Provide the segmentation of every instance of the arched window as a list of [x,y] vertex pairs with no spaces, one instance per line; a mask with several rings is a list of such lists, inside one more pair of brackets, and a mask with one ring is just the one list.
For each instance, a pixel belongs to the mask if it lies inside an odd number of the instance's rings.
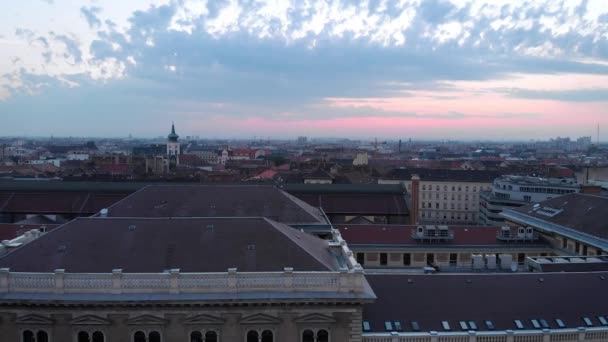
[[95,331],[92,335],[92,342],[105,342],[105,337],[103,333],[99,331]]
[[160,333],[156,331],[153,331],[149,333],[149,337],[148,342],[161,342],[161,338]]
[[29,330],[24,330],[22,334],[22,342],[33,342],[35,341],[34,334],[33,332]]
[[82,331],[80,331],[77,336],[77,338],[78,342],[90,342],[89,336],[88,332]]
[[190,334],[190,341],[193,342],[203,342],[203,337],[200,331],[195,331]]
[[207,331],[205,335],[205,342],[217,342],[218,338],[217,333],[214,331]]
[[48,342],[49,340],[47,332],[41,330],[37,332],[36,338],[36,342]]
[[329,334],[327,330],[322,329],[317,332],[317,337],[316,342],[329,342]]
[[141,331],[137,331],[134,335],[133,338],[133,342],[146,342],[146,337],[145,333]]
[[305,330],[302,335],[302,342],[314,342],[314,332],[310,330]]
[[265,330],[264,332],[263,330],[261,337],[261,342],[272,342],[274,341],[273,336],[273,332],[269,330]]
[[247,342],[259,342],[258,339],[258,332],[253,330],[250,330],[247,334]]

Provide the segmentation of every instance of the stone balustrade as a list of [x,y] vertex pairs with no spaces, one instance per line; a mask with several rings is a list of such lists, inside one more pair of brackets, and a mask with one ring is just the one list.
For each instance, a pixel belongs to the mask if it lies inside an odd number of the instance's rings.
[[14,292],[51,293],[90,293],[111,294],[134,293],[169,293],[174,294],[185,293],[266,292],[294,292],[299,291],[316,292],[364,292],[365,279],[362,268],[358,267],[349,270],[345,268],[337,272],[296,272],[291,268],[285,268],[283,272],[238,272],[236,268],[216,273],[181,273],[178,268],[162,273],[123,273],[121,269],[116,269],[109,273],[68,273],[60,268],[53,273],[35,273],[13,272],[6,268],[0,269],[0,293]]

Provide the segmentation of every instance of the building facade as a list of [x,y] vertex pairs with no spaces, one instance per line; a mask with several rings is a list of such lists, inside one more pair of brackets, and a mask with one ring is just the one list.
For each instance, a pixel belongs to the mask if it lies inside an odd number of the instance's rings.
[[506,210],[519,207],[532,203],[538,203],[559,196],[580,191],[580,187],[574,179],[548,179],[535,177],[515,176],[503,176],[493,181],[491,191],[480,192],[479,216],[482,223],[486,225],[495,225],[500,226],[504,224],[504,218],[499,214]]

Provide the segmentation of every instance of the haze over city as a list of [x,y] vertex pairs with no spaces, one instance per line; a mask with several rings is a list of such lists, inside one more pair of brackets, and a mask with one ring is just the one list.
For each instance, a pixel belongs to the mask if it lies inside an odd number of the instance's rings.
[[491,1],[487,0],[411,1],[75,1],[16,1],[4,7],[0,30],[0,135],[45,136],[134,136],[150,137],[165,134],[169,123],[175,120],[182,135],[222,137],[361,137],[445,139],[544,139],[556,136],[595,136],[597,125],[608,121],[608,7],[603,0]]

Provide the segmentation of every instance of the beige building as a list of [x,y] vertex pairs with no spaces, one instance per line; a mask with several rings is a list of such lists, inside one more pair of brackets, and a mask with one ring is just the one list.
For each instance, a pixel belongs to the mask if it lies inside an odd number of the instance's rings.
[[430,224],[479,224],[479,214],[480,192],[491,190],[492,183],[500,174],[494,171],[476,170],[421,169],[395,169],[386,176],[378,180],[378,184],[405,184],[409,194],[413,193],[412,186],[412,176],[417,175],[420,179],[417,199],[412,199],[412,205],[417,205],[419,212],[417,221],[411,223]]

